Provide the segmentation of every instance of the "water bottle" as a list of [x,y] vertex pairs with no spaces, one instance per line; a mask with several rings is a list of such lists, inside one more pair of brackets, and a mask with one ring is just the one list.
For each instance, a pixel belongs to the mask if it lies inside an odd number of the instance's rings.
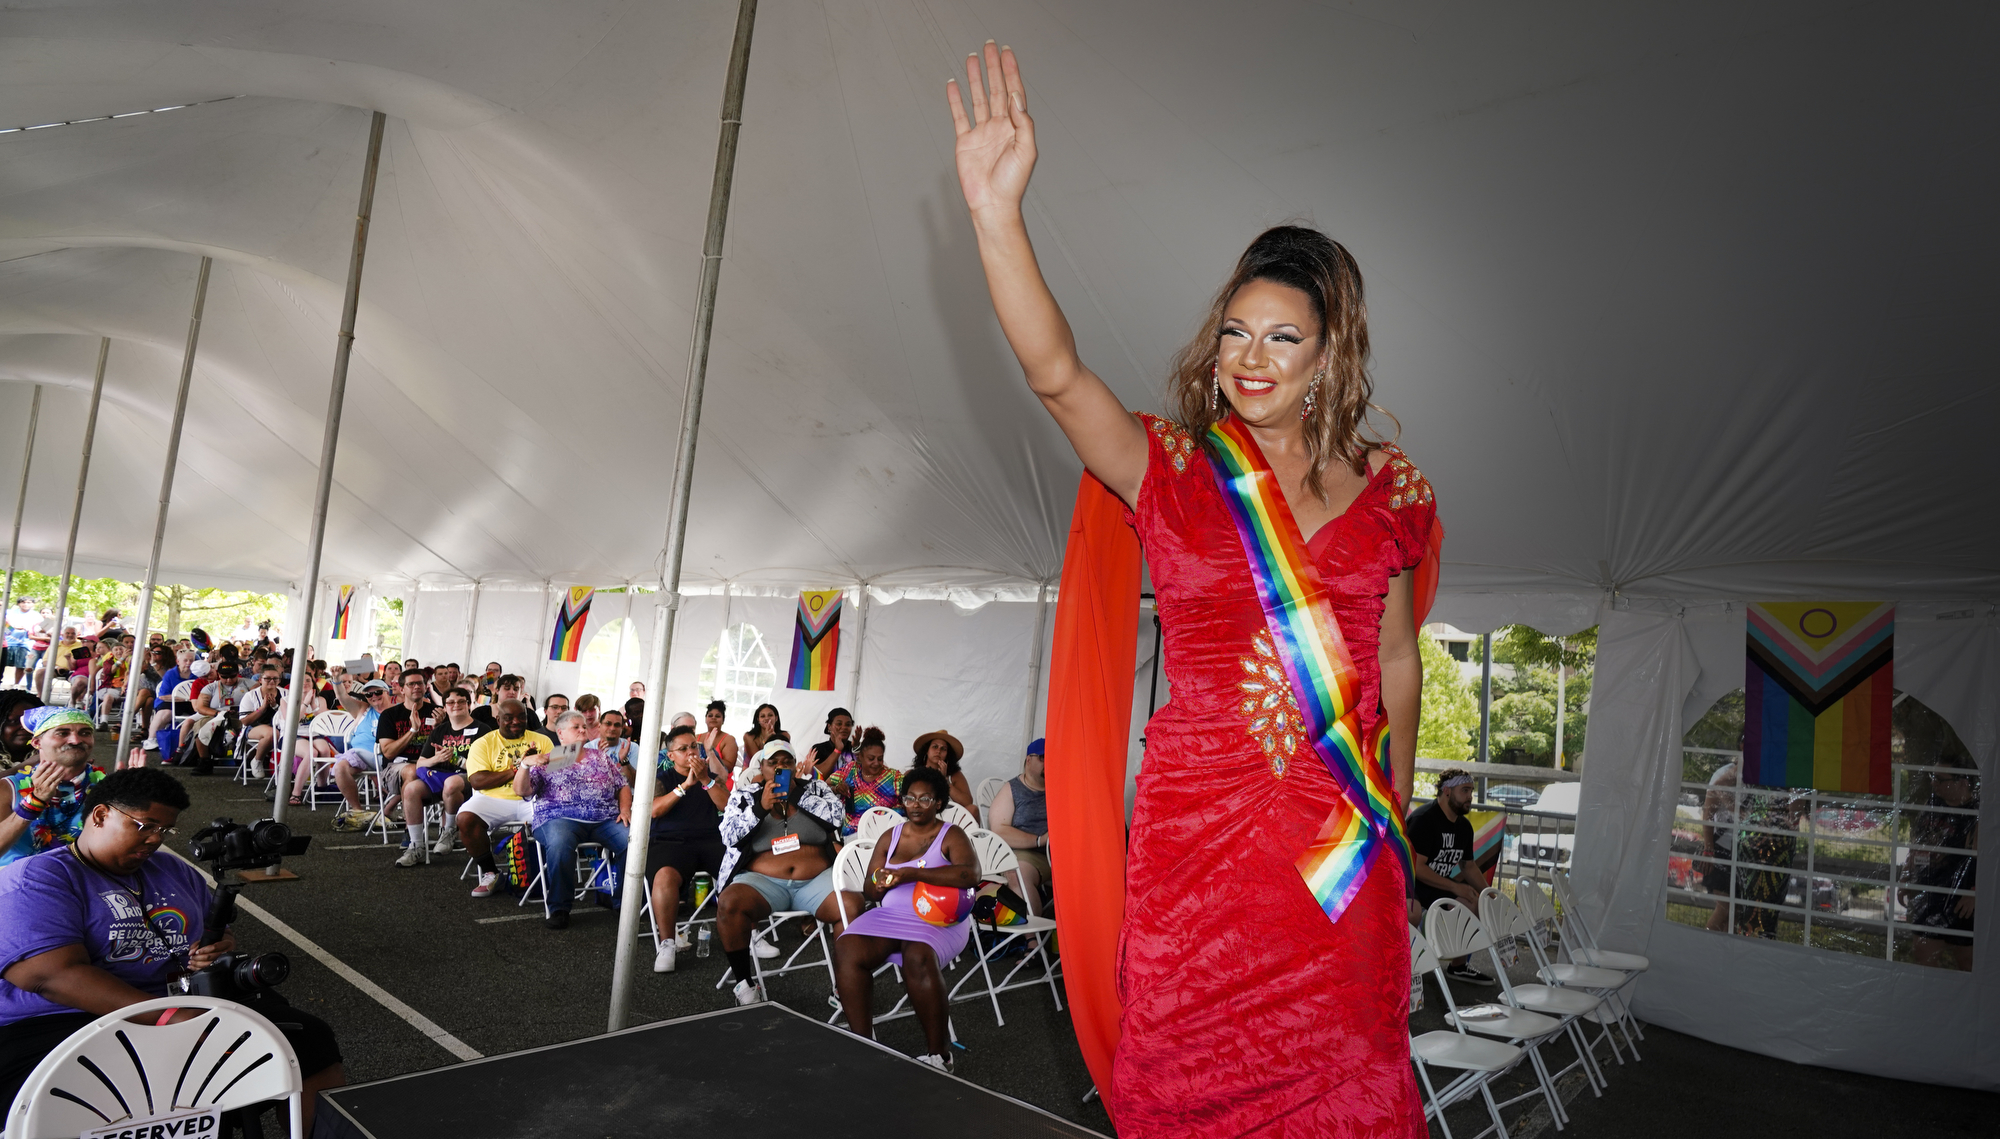
[[703,906],[713,888],[712,877],[706,872],[698,872],[694,879],[693,896],[694,907],[697,911]]
[[1421,974],[1413,974],[1411,982],[1409,1010],[1412,1015],[1424,1009],[1425,997],[1425,991]]
[[710,956],[711,944],[711,931],[709,927],[704,926],[699,929],[696,940],[695,954],[697,958],[706,958]]

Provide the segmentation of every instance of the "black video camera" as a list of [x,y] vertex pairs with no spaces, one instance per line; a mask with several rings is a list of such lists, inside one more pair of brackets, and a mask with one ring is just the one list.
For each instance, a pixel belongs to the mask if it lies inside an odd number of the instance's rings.
[[207,968],[187,975],[177,982],[179,992],[242,1002],[247,995],[271,990],[288,978],[290,969],[289,958],[278,951],[252,955],[237,953],[223,955]]
[[218,818],[194,833],[189,842],[190,854],[197,860],[210,863],[218,878],[227,871],[268,867],[286,857],[305,853],[311,840],[309,836],[295,836],[287,825],[271,819],[264,819],[248,825],[238,824],[228,818]]

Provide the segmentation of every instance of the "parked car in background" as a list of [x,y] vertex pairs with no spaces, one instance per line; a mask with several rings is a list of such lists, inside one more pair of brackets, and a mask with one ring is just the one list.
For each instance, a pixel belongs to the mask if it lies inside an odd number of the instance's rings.
[[1533,806],[1540,800],[1540,792],[1526,786],[1510,784],[1490,785],[1485,796],[1485,801],[1502,805],[1511,809],[1519,809]]

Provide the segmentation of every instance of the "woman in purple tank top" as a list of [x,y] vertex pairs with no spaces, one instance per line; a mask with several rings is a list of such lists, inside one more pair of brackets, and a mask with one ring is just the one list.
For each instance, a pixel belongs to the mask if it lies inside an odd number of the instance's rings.
[[852,1032],[872,1039],[872,978],[885,961],[900,965],[916,1016],[924,1030],[930,1052],[918,1059],[949,1071],[951,1067],[947,1001],[940,967],[962,953],[970,935],[971,892],[981,879],[976,854],[965,831],[938,818],[938,812],[950,798],[951,787],[942,773],[920,765],[907,775],[901,799],[906,820],[883,835],[874,846],[863,897],[879,904],[853,920],[835,943],[835,962],[840,1000]]

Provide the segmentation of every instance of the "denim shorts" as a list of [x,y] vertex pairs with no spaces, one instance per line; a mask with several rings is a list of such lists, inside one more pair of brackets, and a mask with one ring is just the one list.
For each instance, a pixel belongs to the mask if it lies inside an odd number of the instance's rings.
[[752,887],[772,908],[773,912],[800,911],[815,913],[821,904],[833,891],[833,872],[831,868],[808,880],[780,879],[748,871],[735,874],[729,881],[729,885],[742,884]]

